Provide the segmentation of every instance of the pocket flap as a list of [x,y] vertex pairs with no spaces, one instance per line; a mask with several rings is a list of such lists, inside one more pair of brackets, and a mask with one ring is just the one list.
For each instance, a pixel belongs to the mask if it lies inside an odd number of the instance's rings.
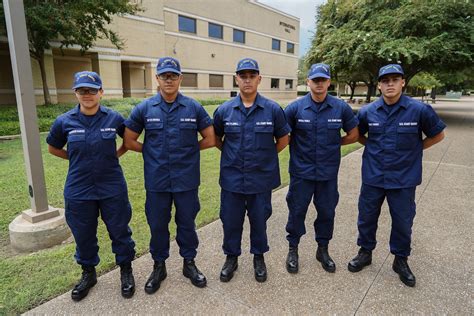
[[145,126],[145,129],[148,130],[163,129],[163,122],[147,122]]
[[418,127],[416,126],[398,126],[397,128],[397,132],[400,133],[418,133]]
[[77,134],[73,134],[68,136],[68,142],[74,142],[81,141],[85,141],[85,134],[83,133],[79,133]]
[[342,123],[340,122],[330,122],[332,123],[328,123],[328,129],[341,129],[342,127]]
[[273,133],[273,126],[269,125],[269,126],[256,125],[258,126],[255,126],[255,132],[258,133]]

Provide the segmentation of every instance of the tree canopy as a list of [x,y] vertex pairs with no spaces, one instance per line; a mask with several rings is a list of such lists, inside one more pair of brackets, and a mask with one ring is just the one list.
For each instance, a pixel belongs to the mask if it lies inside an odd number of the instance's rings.
[[461,0],[439,1],[420,0],[416,1],[408,0],[360,0],[356,1],[346,0],[329,0],[327,3],[318,7],[316,31],[307,59],[308,63],[325,62],[331,65],[333,73],[345,78],[361,79],[374,90],[379,67],[388,63],[402,63],[408,81],[415,75],[422,71],[433,73],[443,71],[456,72],[473,63],[474,33],[474,26],[473,22],[474,6],[471,1]]
[[[124,44],[116,32],[108,28],[114,15],[132,14],[140,10],[139,6],[127,0],[44,0],[40,1],[34,0],[24,0],[25,13],[30,53],[31,57],[37,60],[40,66],[43,83],[43,89],[46,103],[50,103],[49,91],[47,85],[44,64],[44,53],[46,49],[51,49],[51,41],[57,41],[61,43],[61,48],[76,45],[81,46],[81,51],[85,51],[91,48],[97,39],[105,38],[118,48],[122,48]],[[0,35],[6,35],[6,29],[2,2],[0,2]]]

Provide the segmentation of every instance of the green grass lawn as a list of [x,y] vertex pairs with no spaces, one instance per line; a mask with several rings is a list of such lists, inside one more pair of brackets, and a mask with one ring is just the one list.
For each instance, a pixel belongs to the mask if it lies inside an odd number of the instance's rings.
[[[26,255],[13,255],[9,249],[8,224],[23,210],[30,208],[28,195],[21,140],[0,141],[0,222],[0,314],[15,314],[27,311],[35,306],[71,289],[78,280],[81,270],[74,260],[74,243],[69,243]],[[129,188],[129,195],[133,210],[131,226],[138,256],[147,253],[150,234],[145,215],[144,208],[145,195],[143,179],[143,163],[141,154],[129,152],[120,159]],[[201,210],[197,218],[197,226],[199,227],[218,219],[220,190],[218,182],[220,151],[213,148],[201,152],[201,181],[200,192]],[[47,153],[46,135],[42,134],[41,139],[42,151],[49,204],[58,207],[64,207],[63,196],[63,188],[68,166],[68,162]],[[98,239],[100,248],[99,253],[101,261],[98,267],[98,273],[103,273],[114,268],[114,258],[105,226],[99,221]],[[288,171],[289,152],[286,148],[280,155],[280,167],[283,186],[289,183]],[[136,100],[128,103],[118,101],[111,106],[127,116]],[[343,155],[361,146],[353,144],[342,148]],[[175,220],[171,220],[170,229],[173,239],[176,232]],[[206,105],[205,109],[212,115],[217,105]],[[48,117],[56,114],[56,110],[48,109]],[[66,110],[73,105],[61,105],[61,112]]]

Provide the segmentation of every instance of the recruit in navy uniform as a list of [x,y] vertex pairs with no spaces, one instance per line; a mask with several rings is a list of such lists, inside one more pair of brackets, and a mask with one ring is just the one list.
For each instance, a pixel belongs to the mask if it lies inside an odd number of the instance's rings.
[[[298,273],[298,245],[302,236],[306,233],[305,224],[305,217],[312,198],[317,212],[317,216],[314,222],[315,238],[318,245],[316,252],[316,258],[321,264],[324,270],[335,273],[336,266],[329,254],[328,246],[333,235],[335,211],[339,199],[338,186],[338,174],[341,158],[341,145],[351,144],[357,141],[359,135],[357,127],[358,121],[351,109],[345,102],[328,94],[328,89],[330,85],[330,69],[329,65],[322,63],[312,65],[308,73],[307,82],[311,92],[287,106],[285,112],[289,124],[292,130],[290,138],[290,163],[289,167],[290,179],[289,191],[286,198],[289,210],[288,221],[286,227],[289,249],[286,262],[287,271],[291,273]],[[347,134],[341,138],[341,128]]]
[[225,283],[231,280],[238,265],[238,258],[241,254],[241,242],[244,219],[247,212],[250,225],[250,251],[253,255],[254,277],[259,283],[267,280],[267,271],[263,254],[269,250],[266,229],[266,223],[272,212],[271,199],[272,190],[280,185],[280,178],[278,153],[287,146],[290,129],[286,121],[283,110],[277,103],[264,97],[257,92],[261,79],[258,62],[250,58],[244,58],[238,62],[236,72],[236,82],[240,91],[238,96],[224,103],[217,108],[214,114],[214,126],[217,138],[216,145],[221,151],[220,175],[221,197],[220,217],[223,225],[224,234],[223,249],[226,259],[220,274],[220,280]]
[[[151,233],[150,252],[154,262],[153,270],[145,286],[146,293],[151,294],[158,290],[162,281],[167,275],[165,261],[169,257],[170,235],[168,226],[171,219],[171,211],[173,202],[176,209],[175,218],[177,229],[176,239],[180,254],[183,258],[183,275],[191,280],[192,284],[198,287],[204,287],[207,283],[205,276],[197,268],[194,260],[197,254],[198,240],[195,224],[195,219],[200,209],[198,190],[200,182],[200,150],[215,146],[215,137],[210,117],[198,102],[181,94],[179,88],[183,78],[179,61],[171,57],[159,58],[156,70],[156,77],[159,87],[159,93],[137,105],[125,123],[125,144],[128,149],[143,153],[146,196],[145,210]],[[137,140],[144,129],[145,135],[143,143]],[[198,141],[198,131],[203,138]]]
[[[131,263],[135,255],[135,244],[131,237],[132,233],[129,227],[132,212],[128,197],[127,185],[118,158],[127,151],[124,146],[116,147],[116,137],[124,135],[124,118],[118,113],[101,105],[100,100],[104,92],[101,79],[97,73],[88,71],[75,73],[73,88],[79,104],[71,110],[58,117],[53,124],[47,137],[48,149],[51,154],[69,161],[69,168],[64,190],[66,221],[72,232],[76,245],[75,259],[82,267],[82,277],[71,293],[72,299],[76,301],[83,299],[97,282],[95,266],[99,264],[97,232],[99,214],[104,222],[112,242],[112,250],[115,255],[116,264],[120,266],[121,282],[121,294],[128,299],[134,295],[135,286]],[[62,148],[67,144],[67,150]]]
[[348,270],[356,273],[372,263],[372,252],[376,246],[376,234],[378,220],[383,202],[387,199],[392,221],[390,240],[390,252],[395,256],[392,267],[404,284],[411,287],[415,286],[416,279],[408,264],[407,260],[411,252],[411,239],[413,223],[416,211],[415,198],[416,187],[422,182],[422,156],[424,150],[443,140],[445,125],[431,106],[410,98],[402,93],[405,83],[404,72],[401,66],[397,64],[390,64],[380,68],[378,78],[378,87],[382,95],[379,99],[361,108],[358,114],[360,135],[359,142],[365,145],[362,160],[362,184],[358,203],[359,212],[357,225],[359,233],[357,243],[360,247],[358,255],[348,263]]

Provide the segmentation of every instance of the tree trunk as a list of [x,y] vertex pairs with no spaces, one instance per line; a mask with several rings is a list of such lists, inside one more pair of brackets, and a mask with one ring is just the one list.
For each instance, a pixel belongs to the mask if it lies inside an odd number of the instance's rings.
[[45,104],[51,104],[51,100],[49,92],[49,88],[47,82],[45,66],[44,57],[44,52],[42,55],[41,53],[38,59],[37,58],[40,68],[41,76],[42,80],[43,92],[44,96],[44,100]]
[[365,85],[367,85],[367,93],[366,102],[369,103],[370,103],[371,97],[375,91],[375,85],[372,81]]
[[353,81],[354,82],[351,82],[348,84],[351,90],[350,100],[354,100],[353,99],[355,92],[356,85],[357,83]]

